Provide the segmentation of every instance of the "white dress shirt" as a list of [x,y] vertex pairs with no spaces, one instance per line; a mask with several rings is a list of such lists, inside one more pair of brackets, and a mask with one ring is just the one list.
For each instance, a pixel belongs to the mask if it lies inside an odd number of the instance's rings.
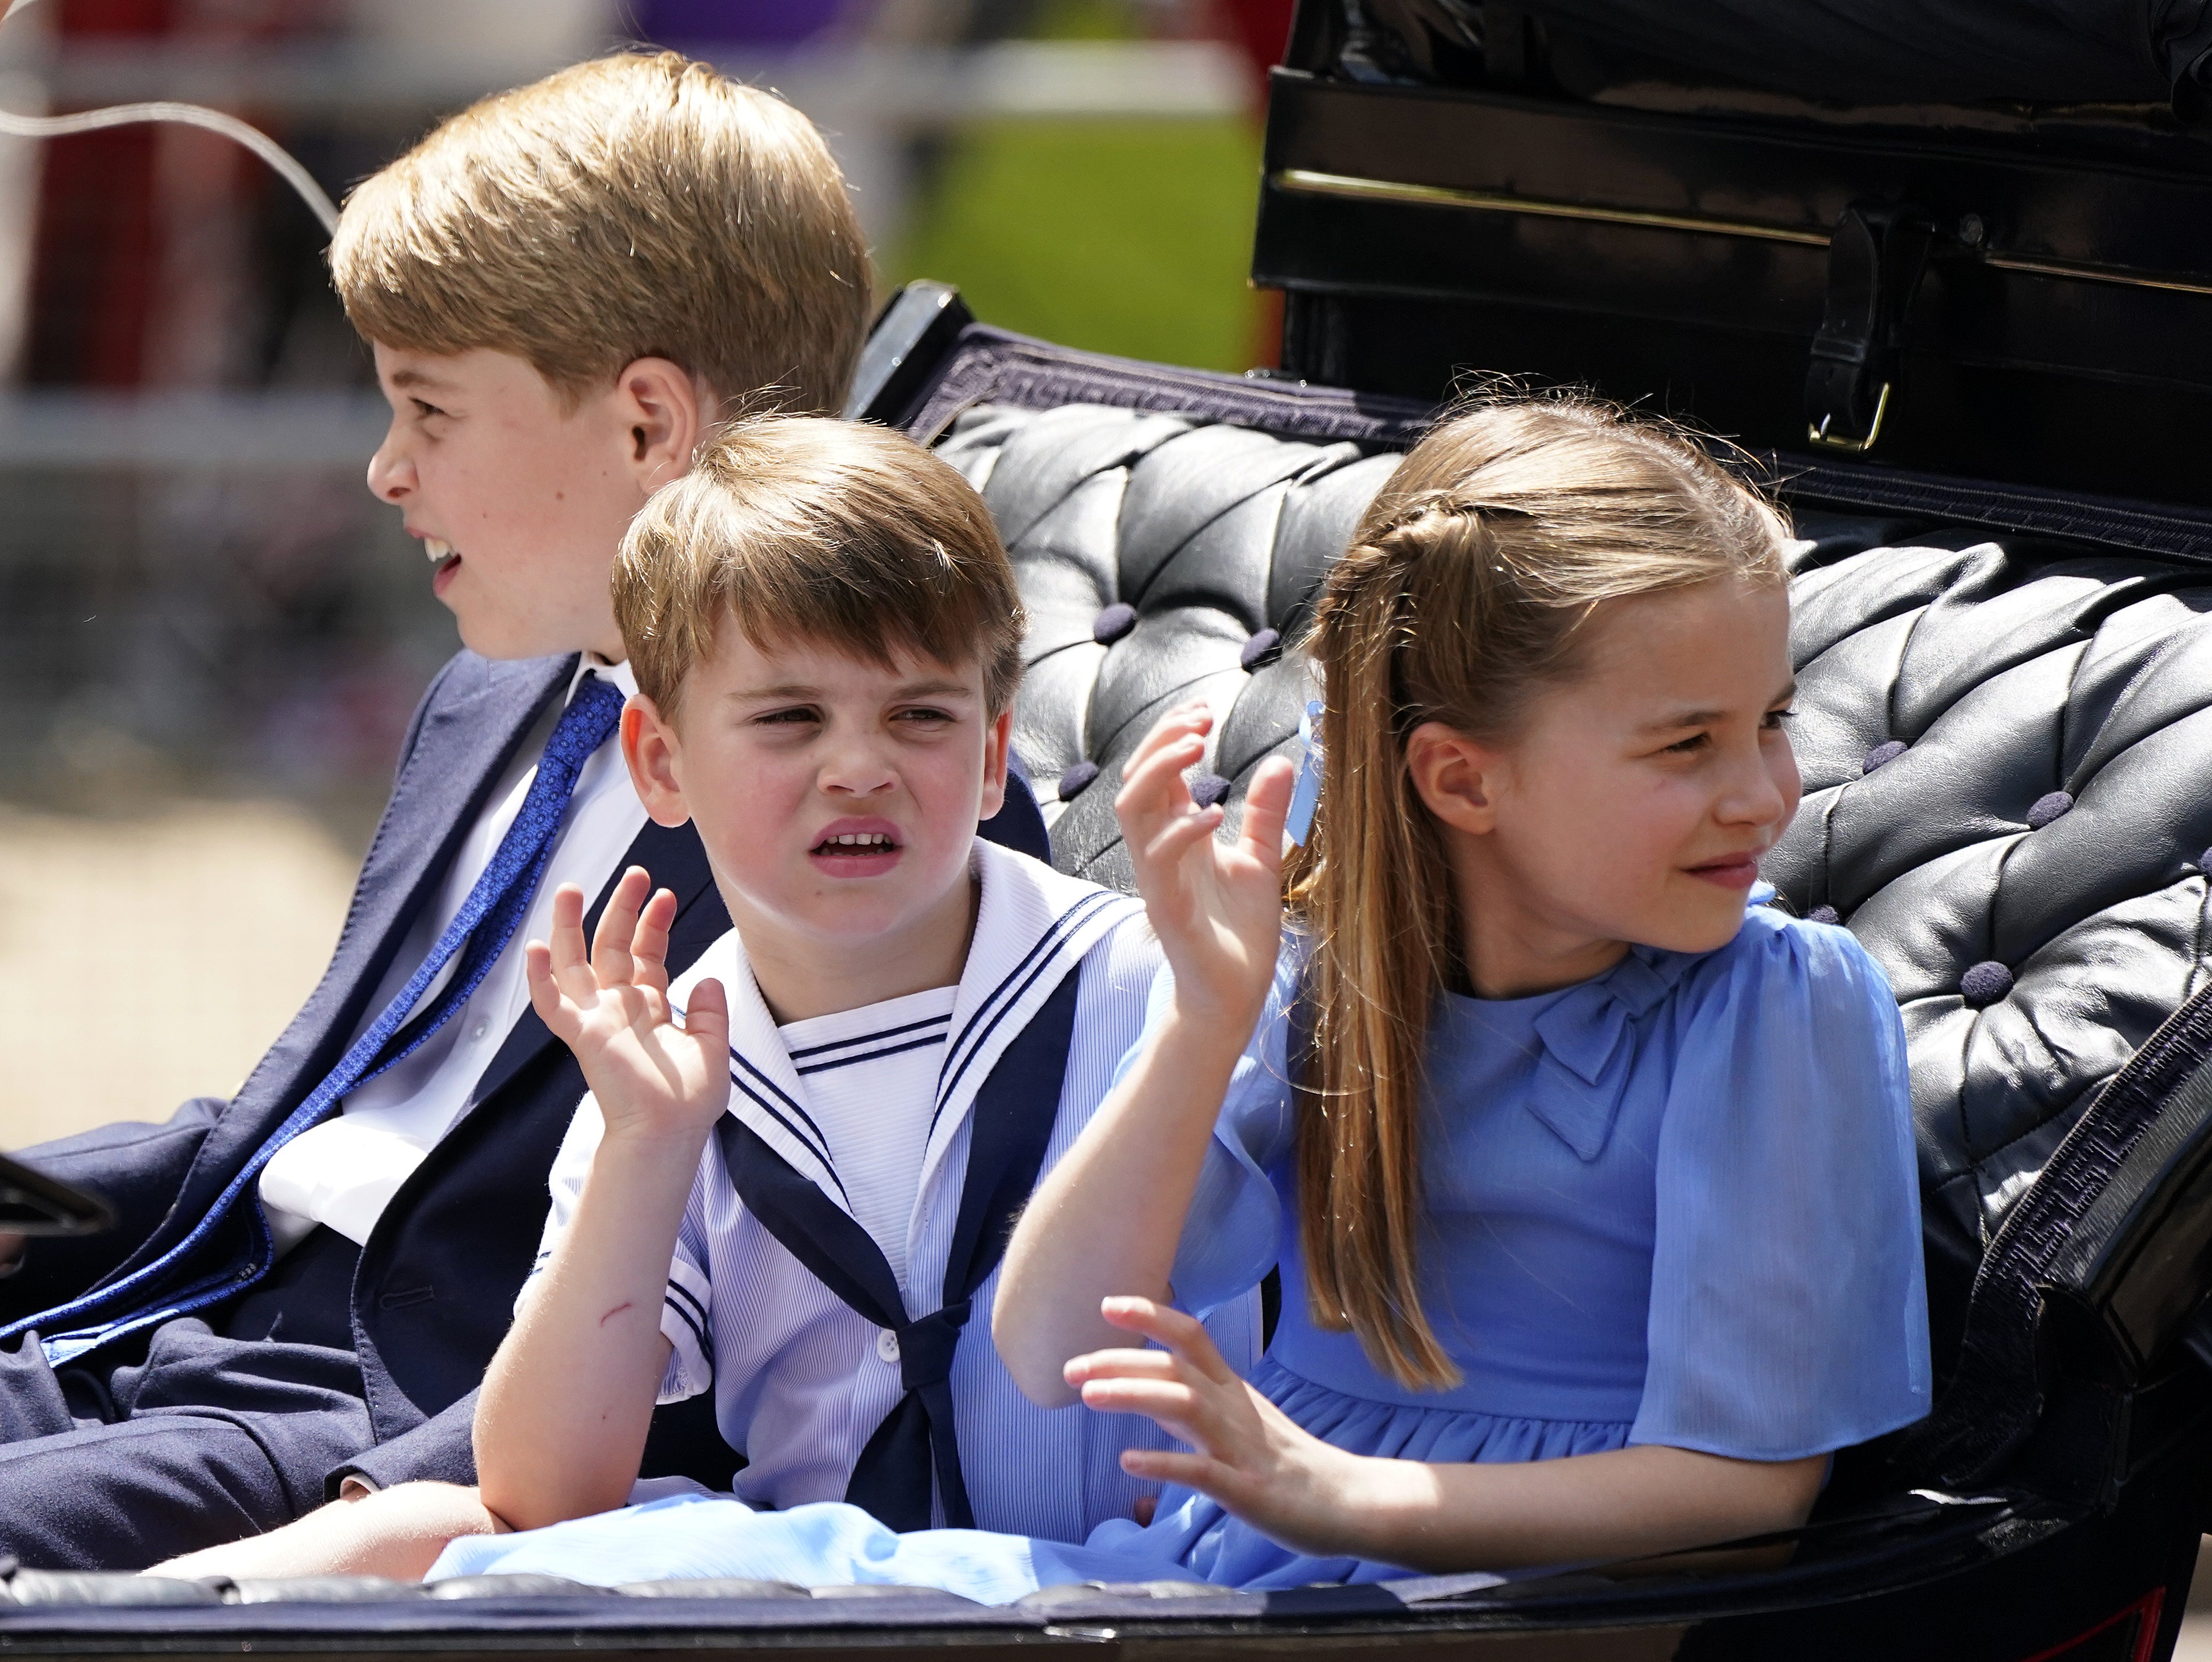
[[[621,754],[618,736],[611,736],[584,763],[541,883],[516,931],[468,1001],[417,1050],[343,1098],[339,1114],[296,1137],[263,1171],[258,1191],[280,1251],[288,1251],[319,1223],[358,1243],[366,1243],[382,1210],[428,1153],[471,1106],[473,1090],[529,1003],[523,950],[527,940],[549,938],[554,892],[564,881],[579,885],[590,904],[647,822]],[[405,984],[462,905],[522,807],[556,711],[525,742],[465,838],[434,903],[420,914],[366,1009],[356,1040]],[[637,690],[629,665],[599,665],[586,656],[568,686],[571,699],[586,673],[595,673],[629,696]],[[419,1010],[440,995],[465,954],[457,953],[415,1006]]]

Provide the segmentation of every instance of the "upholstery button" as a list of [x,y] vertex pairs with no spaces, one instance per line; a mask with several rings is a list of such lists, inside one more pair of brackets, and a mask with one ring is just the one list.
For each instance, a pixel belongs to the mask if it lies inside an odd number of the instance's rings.
[[1250,636],[1240,651],[1240,665],[1248,673],[1255,672],[1279,655],[1280,638],[1279,632],[1273,629],[1264,629]]
[[1057,784],[1057,795],[1061,801],[1072,801],[1096,780],[1100,770],[1097,764],[1087,759],[1078,761],[1063,771]]
[[1841,920],[1837,909],[1831,905],[1823,904],[1812,910],[1807,916],[1807,921],[1825,925],[1838,925]]
[[1224,801],[1231,789],[1231,781],[1217,775],[1207,774],[1199,776],[1191,781],[1189,787],[1194,803],[1201,809],[1212,807]]
[[1869,775],[1905,752],[1908,746],[1905,741],[1893,740],[1875,747],[1868,753],[1863,764],[1863,773]]
[[2013,974],[2006,965],[1995,961],[1983,961],[1970,966],[1961,977],[1960,989],[1964,1001],[1969,1008],[1982,1008],[1998,1001],[2011,991],[2014,983]]
[[1117,602],[1104,608],[1096,615],[1092,629],[1094,641],[1103,645],[1109,645],[1130,633],[1137,620],[1137,612],[1133,606],[1125,602]]
[[2027,822],[2031,831],[2039,831],[2063,815],[2075,806],[2075,799],[2065,791],[2053,791],[2038,799],[2028,810]]
[[881,1329],[877,1335],[876,1348],[879,1359],[887,1363],[896,1363],[900,1359],[901,1351],[898,1337],[896,1332],[888,1329]]

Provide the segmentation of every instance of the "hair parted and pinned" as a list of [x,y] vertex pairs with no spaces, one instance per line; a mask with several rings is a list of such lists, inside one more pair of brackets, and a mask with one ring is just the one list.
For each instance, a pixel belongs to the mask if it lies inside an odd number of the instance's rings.
[[586,62],[478,103],[453,118],[349,194],[329,256],[349,319],[371,341],[441,355],[488,347],[526,359],[574,405],[640,357],[665,356],[706,381],[720,399],[816,414],[841,410],[865,332],[872,286],[866,245],[837,167],[812,123],[782,100],[673,52],[626,52]]
[[1786,524],[1763,496],[1674,427],[1579,395],[1490,397],[1445,419],[1419,442],[1377,495],[1324,587],[1307,642],[1324,685],[1322,787],[1314,828],[1287,874],[1291,909],[1314,942],[1304,1001],[1312,1016],[1313,1048],[1301,1059],[1297,1178],[1306,1277],[1316,1325],[1355,1332],[1375,1365],[1409,1387],[1446,1388],[1459,1378],[1424,1311],[1419,1279],[1425,1043],[1436,1000],[1455,980],[1461,934],[1443,838],[1411,782],[1404,743],[1416,726],[1434,720],[1480,740],[1510,740],[1535,697],[1577,674],[1589,621],[1604,603],[1721,581],[1781,585]]
[[640,690],[673,721],[691,669],[712,654],[720,630],[733,625],[763,650],[800,642],[827,645],[888,667],[900,648],[949,667],[980,662],[988,709],[994,717],[1010,705],[1020,681],[1024,618],[1012,567],[988,507],[957,471],[902,435],[879,426],[822,417],[768,416],[729,425],[703,445],[690,472],[658,490],[630,525],[614,566],[613,606]]

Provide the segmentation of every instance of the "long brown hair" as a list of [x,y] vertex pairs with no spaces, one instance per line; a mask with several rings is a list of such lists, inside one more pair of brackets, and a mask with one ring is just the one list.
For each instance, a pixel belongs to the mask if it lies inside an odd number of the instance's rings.
[[1426,1027],[1458,959],[1457,910],[1442,836],[1413,787],[1405,761],[1406,736],[1428,720],[1492,742],[1510,738],[1533,697],[1576,674],[1585,624],[1601,603],[1728,578],[1763,585],[1781,582],[1784,521],[1760,494],[1675,429],[1578,395],[1491,399],[1453,415],[1423,438],[1379,492],[1326,583],[1307,642],[1324,683],[1322,789],[1313,829],[1287,874],[1291,910],[1314,941],[1304,1002],[1312,1017],[1310,1049],[1293,1064],[1299,1081],[1298,1190],[1305,1274],[1316,1324],[1357,1333],[1371,1362],[1407,1386],[1445,1389],[1460,1379],[1423,1309],[1419,1275],[1422,1211],[1419,1165]]

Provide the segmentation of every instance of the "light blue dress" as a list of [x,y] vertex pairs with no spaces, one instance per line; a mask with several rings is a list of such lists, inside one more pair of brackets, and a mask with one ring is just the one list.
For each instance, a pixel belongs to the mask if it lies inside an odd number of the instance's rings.
[[[1444,997],[1433,1020],[1425,1154],[1424,1304],[1463,1382],[1442,1392],[1409,1391],[1370,1366],[1354,1336],[1318,1330],[1309,1318],[1296,1212],[1291,1100],[1282,1063],[1298,953],[1285,951],[1263,1020],[1229,1092],[1176,1263],[1177,1301],[1200,1312],[1249,1289],[1273,1266],[1282,1271],[1281,1322],[1252,1383],[1305,1430],[1356,1453],[1440,1462],[1523,1462],[1651,1444],[1775,1462],[1827,1452],[1912,1422],[1928,1411],[1931,1383],[1903,1028],[1882,973],[1847,932],[1753,907],[1732,943],[1702,955],[1638,947],[1598,978],[1530,998]],[[734,1501],[677,1501],[521,1535],[455,1543],[432,1575],[529,1568],[603,1583],[665,1574],[761,1576],[820,1584],[895,1579],[1000,1601],[1057,1581],[1174,1577],[1253,1590],[1386,1579],[1407,1573],[1388,1564],[1292,1553],[1189,1490],[1169,1489],[1151,1526],[1109,1521],[1079,1547],[969,1531],[894,1537],[849,1507],[718,1518]]]

